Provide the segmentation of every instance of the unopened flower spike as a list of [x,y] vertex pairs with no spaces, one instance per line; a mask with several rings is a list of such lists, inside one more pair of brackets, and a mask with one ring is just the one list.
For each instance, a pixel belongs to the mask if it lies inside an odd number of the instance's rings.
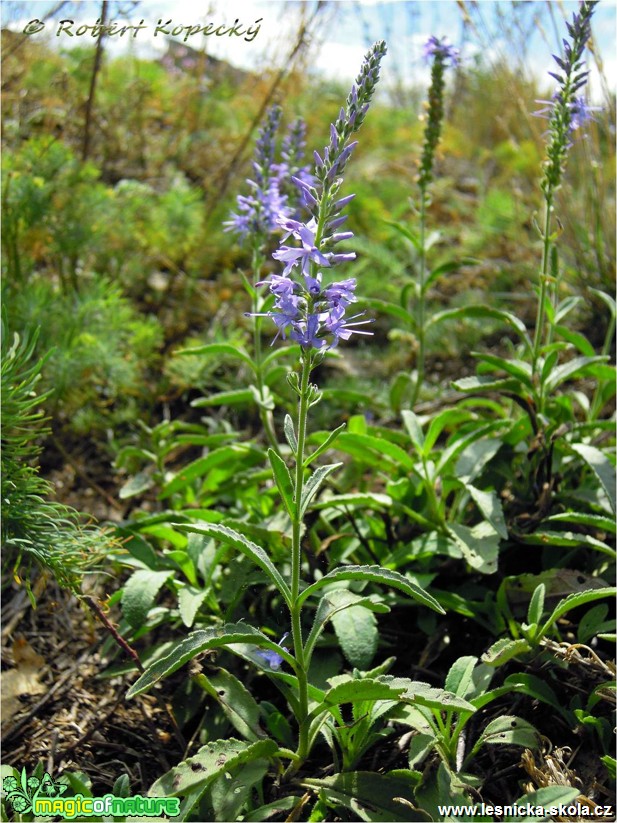
[[330,127],[330,141],[321,154],[315,151],[315,177],[311,180],[294,176],[293,181],[301,191],[304,204],[311,213],[309,219],[303,222],[281,213],[276,221],[285,234],[280,247],[273,254],[274,259],[284,264],[282,275],[272,275],[267,282],[275,300],[271,310],[254,314],[271,317],[278,329],[275,341],[280,335],[298,342],[304,351],[322,351],[337,346],[341,340],[348,340],[352,334],[372,334],[357,327],[373,322],[359,314],[349,318],[345,317],[346,308],[355,300],[356,279],[350,278],[337,282],[323,283],[323,271],[355,259],[355,253],[333,251],[337,244],[354,237],[351,231],[335,232],[347,218],[341,212],[354,196],[337,197],[345,167],[358,142],[350,139],[359,129],[374,93],[379,76],[380,62],[386,52],[385,42],[379,41],[367,54],[361,70],[347,99],[347,107],[341,110],[337,119]]
[[433,167],[435,151],[439,143],[444,112],[445,69],[449,65],[455,67],[460,61],[459,51],[447,43],[447,38],[438,38],[432,35],[426,43],[423,50],[425,60],[431,64],[431,79],[427,101],[428,117],[425,129],[422,154],[419,165],[418,184],[425,199],[427,186],[433,179]]
[[584,66],[583,57],[586,46],[591,36],[591,19],[598,0],[583,0],[578,14],[574,14],[571,23],[566,24],[571,41],[563,40],[563,57],[553,55],[560,71],[548,73],[559,83],[550,101],[536,101],[546,106],[533,114],[549,119],[548,133],[549,137],[542,184],[545,195],[551,198],[554,191],[559,187],[566,164],[568,150],[571,146],[572,133],[593,119],[593,112],[599,108],[588,106],[584,98],[579,92],[587,82],[588,72],[583,70]]

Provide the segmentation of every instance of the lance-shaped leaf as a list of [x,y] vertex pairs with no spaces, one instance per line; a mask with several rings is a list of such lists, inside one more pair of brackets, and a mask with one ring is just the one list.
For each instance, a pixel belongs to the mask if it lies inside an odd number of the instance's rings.
[[190,405],[195,408],[226,405],[244,405],[252,403],[254,400],[253,392],[249,389],[240,389],[221,392],[193,400]]
[[128,690],[127,697],[131,698],[147,690],[158,681],[174,672],[203,651],[237,643],[248,643],[277,653],[291,666],[295,669],[296,661],[291,654],[251,626],[243,623],[228,624],[215,628],[195,631],[174,647],[170,654],[149,666],[135,683]]
[[340,648],[349,664],[361,670],[366,670],[370,667],[379,644],[379,633],[376,620],[373,613],[361,607],[352,607],[344,611],[336,613],[331,619]]
[[260,724],[261,714],[259,706],[253,697],[243,684],[233,675],[224,669],[219,669],[214,675],[208,676],[200,674],[195,677],[195,682],[220,704],[223,711],[237,732],[250,741],[254,742],[267,736]]
[[294,486],[290,472],[284,460],[272,449],[268,449],[268,455],[277,487],[289,516],[293,518],[295,506],[294,503]]
[[516,315],[509,312],[485,306],[477,305],[471,305],[442,311],[434,313],[427,321],[427,328],[437,325],[445,321],[453,320],[458,318],[477,317],[488,317],[503,321],[517,332],[525,344],[527,349],[531,352],[532,344],[525,325]]
[[212,354],[225,355],[244,361],[254,371],[256,371],[256,366],[249,354],[240,348],[228,343],[212,343],[201,346],[187,349],[180,349],[175,352],[176,355],[198,355],[200,356]]
[[331,802],[340,804],[348,808],[362,821],[373,821],[383,823],[400,823],[406,821],[423,821],[432,819],[413,805],[413,786],[407,774],[383,774],[368,772],[347,772],[320,779],[307,778],[302,781],[302,785],[320,790]]
[[284,420],[284,433],[288,443],[294,455],[297,451],[298,445],[293,423],[291,416],[288,414],[286,414]]
[[304,485],[301,496],[299,516],[303,517],[309,504],[328,475],[344,464],[338,463],[318,467]]
[[450,692],[421,681],[408,681],[408,685],[406,690],[402,697],[407,701],[433,709],[452,711],[474,713],[476,710],[474,706],[462,697]]
[[525,639],[519,639],[501,638],[494,643],[482,656],[482,661],[491,666],[501,666],[513,658],[531,651],[531,647]]
[[571,444],[571,449],[580,456],[596,475],[606,494],[613,513],[616,513],[616,488],[615,469],[608,457],[598,448],[586,444],[578,443]]
[[393,499],[388,495],[380,493],[364,492],[357,492],[327,497],[314,504],[312,509],[324,509],[339,508],[343,510],[347,508],[387,508],[393,505]]
[[153,606],[157,594],[168,579],[173,576],[173,571],[169,570],[163,571],[153,571],[149,569],[137,569],[126,582],[122,595],[122,610],[124,616],[131,627],[138,628],[145,622],[149,611]]
[[238,532],[226,526],[219,524],[202,523],[198,524],[175,524],[178,530],[206,535],[235,548],[249,558],[267,574],[282,594],[288,605],[291,605],[291,593],[287,584],[263,549]]
[[437,601],[418,586],[399,573],[379,566],[354,566],[350,565],[337,568],[327,574],[301,592],[298,599],[299,604],[303,603],[306,599],[320,589],[340,580],[359,580],[379,583],[399,590],[416,600],[440,613],[446,613]]
[[495,491],[485,491],[478,489],[470,483],[466,483],[465,485],[472,498],[485,518],[501,538],[508,539],[508,533],[503,512],[501,501]]
[[515,716],[506,715],[495,719],[488,724],[480,736],[473,749],[473,753],[483,744],[507,744],[521,746],[527,748],[534,749],[538,747],[539,736],[537,730],[528,722]]
[[373,612],[384,613],[391,611],[388,606],[376,599],[375,594],[364,598],[346,589],[341,589],[324,594],[318,605],[310,632],[305,645],[305,659],[309,661],[315,644],[326,624],[335,615],[353,606],[367,609]]
[[200,748],[195,755],[183,761],[161,777],[152,785],[148,793],[149,797],[164,797],[183,796],[200,789],[204,791],[218,775],[232,771],[243,764],[259,758],[272,756],[278,747],[275,741],[268,739],[250,743],[230,738],[230,739],[213,741]]
[[573,609],[598,599],[609,597],[614,598],[617,593],[617,587],[604,587],[599,589],[573,593],[560,601],[540,631],[540,636],[544,636],[548,631],[564,614]]
[[384,459],[410,472],[415,471],[416,465],[414,459],[402,448],[384,437],[379,437],[366,434],[346,432],[339,436],[338,445],[339,449],[361,458],[367,458],[367,452],[377,456],[378,464],[383,463]]
[[533,545],[552,546],[570,546],[578,548],[585,546],[605,554],[614,559],[617,555],[616,551],[613,547],[598,539],[590,535],[577,532],[561,532],[544,530],[525,535],[521,538],[522,542]]
[[465,559],[471,567],[483,574],[493,574],[497,569],[497,560],[499,548],[499,536],[489,522],[483,521],[470,528],[461,524],[451,523],[447,529],[457,545],[461,550]]
[[310,718],[313,719],[326,709],[330,709],[344,704],[378,700],[397,701],[405,694],[407,687],[407,681],[403,678],[395,678],[388,675],[373,679],[350,679],[345,682],[341,683],[326,691],[323,701],[311,711]]
[[477,265],[481,262],[478,259],[470,257],[464,257],[459,260],[455,259],[442,263],[430,272],[424,283],[425,290],[438,278],[442,275],[456,271],[465,266]]
[[239,462],[250,467],[262,461],[263,455],[261,450],[246,444],[234,444],[221,447],[212,451],[207,455],[194,461],[179,472],[166,485],[160,494],[158,499],[164,499],[169,497],[173,494],[184,489],[196,479],[204,476],[217,466],[234,462]]
[[317,457],[329,448],[345,428],[347,423],[343,423],[331,432],[329,434],[322,444],[317,447],[313,452],[304,459],[303,467],[305,468]]
[[597,363],[607,362],[608,358],[603,356],[596,356],[594,357],[577,357],[569,361],[554,369],[550,376],[546,379],[545,390],[548,393],[553,392],[557,387],[567,380],[577,377],[582,377],[586,372],[587,367]]

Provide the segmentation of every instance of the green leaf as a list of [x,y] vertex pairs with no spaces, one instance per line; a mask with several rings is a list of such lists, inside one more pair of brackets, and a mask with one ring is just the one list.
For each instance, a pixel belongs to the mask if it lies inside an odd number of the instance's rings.
[[525,673],[518,673],[506,677],[504,684],[509,690],[524,694],[536,700],[538,700],[550,706],[567,719],[569,716],[569,711],[557,697],[554,691],[545,681],[534,675]]
[[249,625],[238,622],[238,624],[227,624],[216,628],[194,631],[174,647],[170,654],[149,666],[136,682],[128,689],[127,698],[131,698],[146,691],[158,681],[174,672],[196,656],[207,649],[220,647],[238,643],[246,643],[273,651],[280,655],[290,666],[295,667],[295,659],[283,648]]
[[174,524],[181,531],[206,535],[238,550],[250,559],[268,575],[284,597],[289,606],[291,602],[291,593],[287,584],[264,550],[238,532],[226,526],[219,524],[200,523],[202,524]]
[[456,426],[462,422],[471,419],[472,415],[468,410],[464,409],[451,408],[441,411],[432,418],[426,433],[423,451],[424,457],[429,457],[433,449],[444,429]]
[[185,626],[189,628],[193,625],[197,613],[200,607],[208,595],[208,589],[199,589],[191,586],[187,586],[179,590],[178,594],[179,612]]
[[241,463],[248,466],[257,465],[263,458],[263,452],[258,448],[245,444],[226,445],[211,452],[206,456],[195,460],[179,472],[172,480],[167,483],[159,495],[159,499],[166,499],[175,493],[183,490],[195,480],[205,475],[217,466]]
[[196,408],[226,405],[246,405],[254,402],[254,393],[249,389],[242,389],[240,390],[233,390],[216,393],[202,398],[198,398],[192,401],[190,405]]
[[403,322],[406,327],[413,326],[414,319],[410,312],[397,304],[375,298],[363,298],[362,301],[363,306],[394,317]]
[[342,580],[358,580],[366,582],[374,582],[398,589],[407,595],[438,612],[445,613],[437,601],[418,586],[399,573],[379,566],[354,566],[350,565],[340,567],[330,572],[302,591],[298,598],[298,605],[302,604],[305,600],[323,587]]
[[312,714],[316,715],[326,707],[338,706],[348,703],[383,700],[398,700],[406,691],[408,682],[403,678],[396,678],[386,675],[375,679],[365,678],[361,679],[351,678],[334,686],[325,692],[322,705],[315,708]]
[[118,493],[120,499],[126,499],[139,494],[154,486],[154,482],[149,472],[145,471],[142,471],[130,478],[120,489]]
[[531,341],[529,338],[525,324],[515,315],[509,312],[485,306],[477,305],[468,306],[445,310],[434,314],[430,317],[427,323],[427,328],[441,323],[448,320],[471,317],[478,318],[489,317],[503,322],[515,330],[526,344],[527,348],[531,350]]
[[470,483],[481,473],[484,468],[496,454],[503,444],[502,440],[495,438],[487,438],[473,442],[463,450],[456,465],[455,472],[455,476],[463,483]]
[[395,413],[399,412],[402,404],[406,396],[411,389],[412,383],[410,375],[406,372],[399,372],[394,379],[390,387],[389,398],[390,406]]
[[464,483],[465,487],[476,504],[484,517],[491,525],[496,533],[503,539],[508,539],[508,533],[500,499],[494,491],[489,492],[478,489],[469,483]]
[[356,507],[381,509],[391,507],[393,504],[392,498],[388,495],[379,493],[361,492],[347,494],[335,495],[323,499],[312,505],[312,509],[356,508]]
[[602,451],[593,446],[580,443],[575,443],[570,445],[571,449],[582,458],[595,474],[606,494],[613,513],[616,513],[616,486],[615,469],[611,462]]
[[181,349],[174,352],[175,355],[183,356],[190,355],[196,355],[200,356],[212,354],[219,355],[225,355],[239,359],[246,363],[255,372],[256,367],[248,353],[236,346],[226,343],[212,343],[197,347],[186,349]]
[[293,454],[295,455],[297,451],[298,446],[293,421],[290,415],[286,413],[284,420],[284,432],[285,436]]
[[539,735],[536,729],[528,722],[515,716],[505,715],[493,720],[486,726],[475,745],[474,751],[484,744],[506,744],[520,746],[534,750],[538,747]]
[[[283,814],[291,810],[302,798],[295,795],[288,795],[245,814],[243,820],[247,823],[261,823],[268,820],[276,815],[280,817]],[[285,819],[289,819],[289,816],[285,814]]]
[[388,225],[410,242],[420,254],[422,250],[422,241],[419,235],[411,231],[407,226],[395,221],[387,220],[382,221],[387,225]]
[[600,758],[603,763],[612,779],[614,780],[617,774],[617,761],[612,755],[606,755]]
[[545,383],[545,391],[548,393],[554,392],[556,388],[567,380],[577,377],[581,377],[585,374],[587,367],[594,364],[606,362],[608,358],[601,356],[596,356],[592,357],[577,357],[558,367],[553,371]]
[[475,713],[475,707],[461,696],[421,681],[410,681],[407,690],[403,696],[406,700],[410,700],[412,703],[441,711],[451,711]]
[[542,627],[541,632],[541,636],[545,635],[551,627],[565,614],[573,609],[593,601],[607,597],[614,598],[617,593],[617,587],[603,587],[603,588],[574,593],[561,600],[557,605],[546,622]]
[[482,375],[480,376],[472,376],[453,381],[452,386],[458,391],[466,393],[477,393],[491,391],[495,391],[520,393],[521,388],[520,383],[517,379],[511,377],[507,378],[493,378],[489,376]]
[[424,436],[421,424],[418,418],[413,411],[407,410],[402,410],[401,415],[405,428],[410,438],[413,445],[419,454],[424,454]]
[[495,368],[500,369],[518,380],[527,388],[531,388],[532,384],[532,369],[530,364],[524,361],[517,359],[504,358],[486,353],[474,353],[474,356],[479,359],[482,364],[485,363]]
[[377,649],[379,637],[376,620],[372,612],[362,607],[352,606],[345,610],[338,610],[332,614],[331,620],[342,651],[349,664],[364,671],[369,668]]
[[448,531],[461,550],[465,559],[473,569],[483,574],[491,574],[497,572],[497,560],[499,548],[499,536],[490,523],[484,521],[471,528],[458,524],[448,524]]
[[346,589],[341,589],[325,593],[321,598],[318,605],[310,632],[305,645],[305,656],[309,661],[316,642],[328,621],[336,614],[352,606],[364,608],[374,612],[385,613],[390,611],[389,607],[378,600],[374,594],[364,598]]
[[295,514],[294,486],[290,472],[285,462],[271,447],[268,451],[268,455],[277,487],[289,516],[293,518]]
[[582,298],[579,296],[569,296],[560,302],[556,307],[554,318],[554,322],[555,324],[559,323],[566,318],[568,314],[582,302]]
[[545,593],[546,589],[545,585],[541,583],[535,589],[529,604],[527,615],[527,623],[532,624],[539,624],[543,614],[544,608]]
[[614,518],[582,512],[573,512],[567,511],[547,517],[543,522],[550,523],[554,522],[559,523],[563,522],[589,526],[608,533],[615,534],[617,530],[617,525]]
[[464,266],[477,265],[480,261],[474,258],[466,257],[459,260],[454,259],[441,264],[431,271],[427,277],[424,284],[425,290],[437,279],[441,276],[445,274],[457,271]]
[[473,672],[478,662],[478,658],[473,656],[464,656],[457,659],[452,665],[446,677],[444,685],[446,690],[460,697],[464,697],[471,693],[473,685]]
[[427,821],[429,816],[413,807],[413,787],[407,777],[371,772],[347,772],[322,779],[306,778],[301,781],[301,785],[322,791],[330,802],[340,804],[348,808],[362,821],[369,821],[377,823],[400,823],[406,821]]
[[554,327],[555,333],[574,346],[580,351],[582,355],[589,357],[595,357],[595,352],[594,347],[584,335],[565,326],[558,325]]
[[598,539],[586,534],[575,532],[560,532],[546,530],[534,532],[520,537],[522,542],[531,545],[554,546],[569,546],[579,548],[586,546],[590,548],[601,552],[613,558],[617,557],[617,552],[610,546]]
[[341,462],[318,467],[304,484],[301,497],[299,514],[302,519],[309,504],[314,496],[317,492],[324,481],[329,475],[343,464]]
[[491,666],[500,666],[512,659],[522,654],[525,654],[531,651],[531,647],[527,641],[523,639],[513,640],[509,638],[501,638],[494,643],[481,657],[482,661]]
[[[522,809],[526,809],[529,806],[536,807],[540,806],[546,810],[547,814],[551,814],[549,809],[563,805],[567,805],[572,803],[576,800],[580,793],[578,789],[570,786],[561,786],[553,785],[536,790],[525,794],[516,801],[515,805]],[[525,816],[507,816],[503,818],[508,823],[529,823],[529,818],[526,814]]]
[[226,771],[215,779],[210,788],[210,799],[214,813],[213,819],[220,821],[236,821],[240,819],[247,820],[241,813],[244,807],[251,804],[251,799],[256,787],[260,784],[268,771],[270,764],[266,758],[258,758],[234,768],[232,773]]
[[230,722],[239,734],[252,742],[265,738],[266,734],[260,725],[261,713],[259,706],[253,697],[243,684],[235,677],[224,669],[219,669],[216,674],[209,676],[202,674],[195,676],[195,681],[213,698],[218,702]]
[[319,446],[308,456],[304,460],[303,467],[306,468],[317,457],[327,450],[334,442],[346,427],[346,423],[343,423],[331,432],[329,434],[323,443]]
[[[195,755],[183,761],[153,783],[148,793],[150,797],[165,797],[184,796],[199,789],[201,794],[219,775],[232,771],[238,766],[260,758],[273,756],[278,747],[274,740],[267,739],[252,743],[229,738],[230,739],[213,741],[201,747]],[[194,803],[200,798],[196,797]]]
[[415,471],[415,463],[411,456],[399,446],[384,438],[370,435],[345,432],[339,436],[339,448],[361,458],[368,450],[377,454],[381,462],[385,456],[391,462],[409,471]]
[[131,575],[124,587],[122,597],[122,610],[124,616],[131,627],[138,628],[143,625],[151,608],[154,604],[156,596],[167,580],[173,576],[173,571],[168,570],[162,571],[153,571],[146,569],[139,569]]

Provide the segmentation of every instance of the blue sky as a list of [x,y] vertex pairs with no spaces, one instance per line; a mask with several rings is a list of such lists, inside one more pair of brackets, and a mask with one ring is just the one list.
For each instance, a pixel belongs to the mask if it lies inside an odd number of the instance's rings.
[[[551,54],[560,48],[559,38],[565,35],[564,14],[569,20],[578,7],[578,2],[511,2],[507,0],[471,2],[448,0],[339,0],[329,4],[313,44],[311,70],[349,82],[355,76],[366,48],[374,40],[384,38],[388,43],[392,79],[423,85],[426,81],[426,70],[421,61],[421,46],[429,35],[446,36],[456,45],[462,46],[464,56],[471,60],[479,54],[490,59],[504,58],[514,63],[523,57],[525,69],[552,84],[546,73],[554,68]],[[193,36],[186,42],[243,68],[257,69],[284,61],[302,14],[309,15],[314,6],[313,0],[213,0],[209,3],[190,0],[142,0],[130,14],[127,22],[138,23],[143,19],[145,26],[134,39],[108,39],[108,47],[115,53],[130,47],[145,56],[155,56],[165,49],[165,38],[152,36],[160,18],[188,26],[210,22],[231,25],[237,17],[246,28],[261,20],[259,32],[250,43],[238,37]],[[593,31],[609,87],[614,91],[617,74],[616,55],[616,3],[612,0],[601,0],[594,15]],[[71,38],[64,34],[55,37],[58,22],[67,16],[75,19],[75,29],[81,23],[94,23],[100,12],[99,0],[83,0],[64,9],[47,23],[45,31],[32,36],[67,47],[92,41],[91,37]],[[35,17],[42,17],[56,4],[45,0],[13,2],[2,1],[3,24],[18,28]],[[593,58],[588,66],[593,72],[592,86],[594,97],[602,97]],[[462,24],[467,12],[467,25]]]

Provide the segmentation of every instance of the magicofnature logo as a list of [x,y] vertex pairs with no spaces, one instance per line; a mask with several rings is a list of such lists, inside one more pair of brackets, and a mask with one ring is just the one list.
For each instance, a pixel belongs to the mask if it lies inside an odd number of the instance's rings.
[[5,795],[5,799],[16,813],[23,814],[32,811],[34,802],[40,797],[47,799],[56,798],[61,798],[68,788],[66,784],[55,782],[47,772],[40,778],[33,776],[28,777],[25,769],[22,770],[19,780],[15,775],[4,776],[2,783],[2,787]]
[[20,775],[15,769],[14,774],[5,776],[2,781],[4,799],[17,815],[31,814],[36,817],[60,817],[70,820],[92,817],[109,816],[125,818],[130,816],[163,817],[173,817],[179,814],[180,799],[176,798],[146,797],[139,795],[128,797],[118,797],[113,794],[106,794],[101,797],[85,796],[81,793],[68,797],[63,797],[68,787],[66,783],[54,781],[48,773],[44,773],[42,777],[33,776],[29,777],[23,768]]

